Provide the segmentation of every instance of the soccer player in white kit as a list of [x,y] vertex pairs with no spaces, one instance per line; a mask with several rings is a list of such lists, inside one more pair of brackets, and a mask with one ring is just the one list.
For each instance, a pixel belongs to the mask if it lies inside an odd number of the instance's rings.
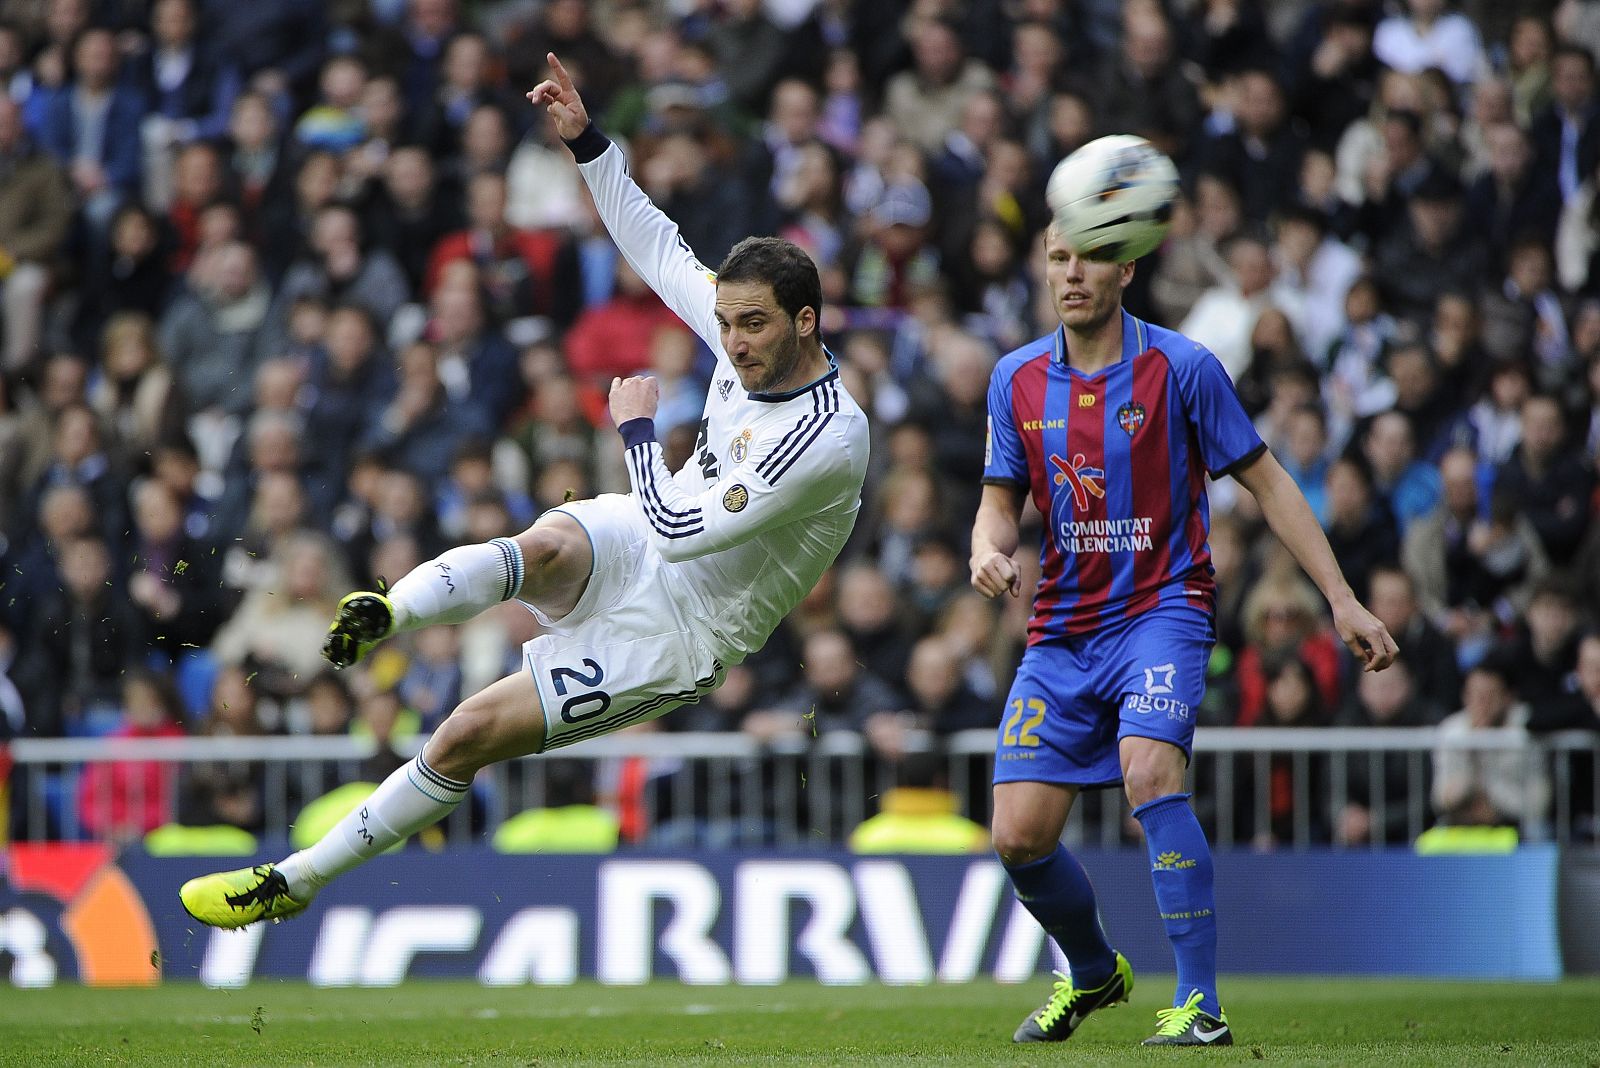
[[803,249],[775,238],[749,238],[735,247],[715,274],[698,261],[674,225],[630,179],[622,153],[594,128],[567,72],[551,53],[554,76],[527,94],[534,105],[545,105],[578,162],[602,218],[630,265],[718,355],[694,457],[676,474],[666,468],[653,426],[659,387],[649,377],[613,381],[609,409],[626,446],[632,493],[607,495],[554,508],[521,535],[449,550],[406,575],[387,592],[360,591],[343,598],[324,650],[335,666],[348,666],[394,632],[466,620],[513,597],[529,605],[548,631],[525,645],[524,669],[463,701],[412,759],[319,842],[281,861],[192,879],[179,892],[185,908],[202,923],[231,928],[296,914],[329,881],[446,816],[465,797],[475,772],[493,762],[565,746],[662,715],[713,690],[727,669],[758,648],[837,557],[854,525],[868,458],[868,426],[863,412],[839,384],[837,364],[818,336],[821,294],[817,270]]

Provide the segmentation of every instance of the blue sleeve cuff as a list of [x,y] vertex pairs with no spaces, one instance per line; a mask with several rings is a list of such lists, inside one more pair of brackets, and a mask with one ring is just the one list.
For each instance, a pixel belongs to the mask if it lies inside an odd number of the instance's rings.
[[605,135],[600,132],[592,120],[577,137],[564,142],[574,156],[577,163],[582,164],[590,162],[602,155],[612,143]]
[[628,420],[621,424],[618,429],[628,449],[641,444],[652,443],[657,440],[653,419],[646,417],[641,417]]

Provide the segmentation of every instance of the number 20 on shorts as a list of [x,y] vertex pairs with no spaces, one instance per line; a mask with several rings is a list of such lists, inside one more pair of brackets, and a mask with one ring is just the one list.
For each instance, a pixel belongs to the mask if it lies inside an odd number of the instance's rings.
[[1011,702],[1013,710],[1006,722],[1003,737],[1003,744],[1007,746],[1038,747],[1042,741],[1033,731],[1043,723],[1046,713],[1045,703],[1039,698],[1018,698]]

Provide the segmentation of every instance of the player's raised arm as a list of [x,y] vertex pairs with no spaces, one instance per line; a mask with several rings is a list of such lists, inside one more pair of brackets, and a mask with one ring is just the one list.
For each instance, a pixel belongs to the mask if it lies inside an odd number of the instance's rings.
[[714,320],[715,274],[699,261],[681,237],[678,226],[656,206],[630,176],[622,152],[594,126],[568,72],[554,53],[546,54],[555,76],[542,82],[526,95],[533,105],[545,105],[559,134],[573,153],[605,225],[629,264],[678,316],[716,350],[719,344]]
[[843,409],[842,388],[835,378],[816,387],[813,412],[750,443],[750,460],[697,494],[686,490],[670,476],[653,424],[659,388],[655,378],[637,377],[614,380],[610,400],[612,416],[624,440],[630,481],[657,550],[669,561],[689,560],[729,548],[833,504],[840,482],[835,476],[841,467],[865,464],[866,457],[849,455],[846,435],[839,433],[839,421],[856,417]]

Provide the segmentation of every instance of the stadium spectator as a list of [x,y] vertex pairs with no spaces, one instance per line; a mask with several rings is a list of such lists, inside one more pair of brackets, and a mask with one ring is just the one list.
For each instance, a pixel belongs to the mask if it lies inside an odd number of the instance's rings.
[[171,198],[172,154],[176,148],[201,140],[216,140],[226,131],[233,103],[242,86],[238,70],[209,45],[202,46],[198,40],[199,16],[194,0],[160,0],[151,7],[151,37],[147,49],[130,63],[126,76],[136,86],[148,109],[139,128],[143,151],[143,191],[146,204],[160,211]]
[[1566,417],[1558,400],[1549,394],[1531,394],[1521,405],[1521,442],[1495,474],[1495,492],[1506,494],[1513,507],[1531,523],[1552,563],[1560,568],[1572,559],[1587,523],[1594,476],[1579,457],[1567,449]]
[[[440,382],[450,403],[473,409],[488,425],[460,427],[461,432],[499,430],[523,398],[517,353],[501,331],[488,320],[479,286],[462,282],[441,284],[429,302],[431,317],[424,336],[433,343]],[[448,450],[427,468],[435,476],[448,458]]]
[[890,78],[884,88],[884,112],[900,135],[927,152],[937,151],[947,135],[959,126],[962,112],[969,98],[994,86],[994,75],[980,60],[967,56],[962,30],[951,22],[918,16],[907,23],[907,36],[913,59],[913,67]]
[[1109,130],[1125,131],[1143,136],[1177,159],[1186,158],[1189,145],[1196,137],[1203,111],[1197,91],[1176,60],[1173,27],[1156,5],[1128,5],[1123,8],[1121,46],[1085,78],[1085,91],[1095,103],[1100,127]]
[[907,620],[901,617],[899,602],[888,574],[878,566],[862,563],[845,567],[839,577],[836,601],[839,627],[848,639],[855,655],[866,670],[891,685],[904,678],[911,651],[912,637],[907,631]]
[[1531,729],[1548,729],[1547,725],[1560,722],[1565,713],[1564,707],[1578,687],[1577,669],[1578,649],[1583,623],[1572,580],[1558,571],[1545,578],[1534,589],[1526,607],[1519,632],[1508,646],[1509,661],[1516,666],[1512,681],[1518,697],[1529,706],[1529,725]]
[[1472,227],[1464,226],[1460,183],[1446,175],[1435,173],[1418,185],[1409,195],[1402,223],[1377,243],[1374,272],[1386,303],[1397,317],[1422,317],[1429,313],[1440,294],[1447,291],[1472,291],[1486,269],[1487,257],[1481,240]]
[[4,313],[4,357],[0,364],[7,373],[15,372],[34,358],[40,333],[42,312],[55,261],[68,234],[73,208],[72,194],[64,170],[50,155],[39,150],[24,128],[21,108],[8,97],[0,99],[0,306]]
[[359,220],[354,210],[340,204],[329,204],[316,212],[305,254],[290,265],[277,289],[275,300],[266,322],[264,343],[268,356],[281,351],[289,335],[289,311],[300,298],[308,296],[357,304],[367,309],[379,322],[389,322],[410,294],[397,260],[388,251],[365,246]]
[[1375,29],[1373,46],[1376,57],[1387,66],[1408,73],[1416,73],[1432,67],[1441,67],[1456,83],[1471,83],[1481,75],[1486,62],[1478,30],[1464,14],[1447,10],[1450,0],[1403,0],[1404,14],[1395,14],[1383,20]]
[[1368,425],[1362,444],[1362,454],[1372,475],[1373,488],[1383,500],[1398,526],[1402,537],[1413,521],[1433,511],[1439,500],[1441,491],[1439,474],[1434,466],[1418,458],[1412,425],[1404,413],[1398,410],[1378,414]]
[[[1535,769],[1514,742],[1526,736],[1529,707],[1516,699],[1511,667],[1500,653],[1482,660],[1468,673],[1463,687],[1463,708],[1441,721],[1438,735],[1440,742],[1433,755],[1432,806],[1441,822],[1454,826],[1513,825],[1524,824],[1536,827],[1544,817],[1550,796],[1550,785],[1545,772]],[[1499,731],[1510,747],[1481,749],[1451,746],[1452,741],[1470,741],[1489,731]]]
[[1254,236],[1240,235],[1229,241],[1225,255],[1229,269],[1229,279],[1202,293],[1183,322],[1181,331],[1203,344],[1217,356],[1231,377],[1237,380],[1243,375],[1251,360],[1251,335],[1256,322],[1274,302],[1272,289],[1275,271],[1267,244]]
[[603,398],[613,378],[633,375],[649,365],[650,339],[660,330],[688,331],[626,261],[619,259],[616,265],[616,292],[605,302],[582,312],[565,336],[565,365],[586,394],[585,410],[593,421],[603,413]]
[[1274,299],[1291,317],[1301,346],[1308,355],[1319,356],[1327,352],[1345,324],[1344,307],[1349,291],[1363,271],[1359,255],[1331,231],[1329,217],[1316,207],[1292,205],[1276,213],[1272,251],[1278,271],[1274,287]]
[[[265,827],[264,767],[259,762],[211,760],[186,764],[179,813],[180,822],[190,826],[231,825],[256,833]],[[244,666],[225,666],[217,673],[207,708],[196,733],[203,737],[249,738],[267,734],[261,717],[261,703]]]
[[[1530,717],[1530,729],[1546,731],[1582,731],[1597,735],[1595,741],[1600,741],[1600,636],[1591,631],[1583,635],[1578,644],[1576,668],[1576,691],[1549,714]],[[1579,750],[1559,755],[1554,759],[1568,761],[1568,798],[1564,799],[1571,816],[1573,836],[1580,841],[1600,841],[1600,824],[1597,820],[1595,787],[1596,759],[1593,753]]]
[[159,443],[181,432],[185,402],[159,350],[153,321],[141,312],[123,312],[106,324],[100,343],[102,373],[90,390],[89,400],[104,426],[110,430],[115,448],[126,455],[138,457],[151,454]]
[[115,38],[108,28],[88,27],[72,45],[72,80],[50,102],[39,130],[40,142],[66,170],[80,199],[85,218],[93,234],[103,237],[116,210],[126,198],[138,196],[141,169],[139,133],[144,106],[136,91],[118,81],[118,57]]
[[1188,315],[1201,295],[1214,287],[1225,285],[1232,276],[1223,248],[1242,226],[1242,209],[1236,189],[1218,174],[1201,173],[1195,180],[1192,194],[1187,199],[1181,196],[1175,206],[1173,224],[1152,282],[1151,295],[1157,309],[1164,321],[1181,321]]
[[1417,721],[1430,724],[1442,718],[1443,710],[1459,707],[1460,683],[1454,644],[1422,611],[1414,581],[1406,571],[1393,563],[1375,567],[1369,576],[1368,599],[1373,612],[1405,647],[1407,694],[1438,712],[1433,718]]
[[740,729],[758,740],[768,742],[781,738],[815,738],[835,731],[863,729],[875,714],[891,712],[904,706],[904,699],[882,678],[860,665],[849,637],[839,630],[822,630],[808,637],[803,644],[801,659],[803,673],[799,683],[777,707],[750,712],[744,719]]
[[59,566],[63,588],[38,604],[27,643],[33,657],[40,658],[48,691],[40,695],[38,714],[29,716],[37,733],[98,736],[116,727],[119,717],[121,680],[127,667],[134,659],[139,628],[129,605],[112,582],[114,572],[107,546],[97,538],[83,535],[59,545]]
[[1506,256],[1507,272],[1497,287],[1489,287],[1483,297],[1483,346],[1490,357],[1499,361],[1516,360],[1531,354],[1539,384],[1545,389],[1560,390],[1571,371],[1571,340],[1562,301],[1554,289],[1553,267],[1548,241],[1527,237],[1513,242]]
[[1319,708],[1336,708],[1341,697],[1342,652],[1321,618],[1321,606],[1314,591],[1301,577],[1280,574],[1267,576],[1254,586],[1243,605],[1243,623],[1246,643],[1238,655],[1237,676],[1239,691],[1236,726],[1262,725],[1265,712],[1270,668],[1292,658],[1303,662],[1313,674]]
[[1523,129],[1508,122],[1492,126],[1484,131],[1488,156],[1486,168],[1468,188],[1465,207],[1467,216],[1488,235],[1490,255],[1497,258],[1506,252],[1514,239],[1532,237],[1546,247],[1554,236],[1561,207],[1560,193],[1553,174],[1537,170],[1531,144]]
[[[1327,755],[1282,752],[1271,755],[1265,763],[1266,777],[1259,776],[1260,767],[1244,761],[1240,783],[1234,796],[1236,826],[1240,828],[1240,838],[1248,839],[1257,850],[1269,850],[1282,845],[1328,842],[1332,837],[1328,814],[1330,774]],[[1265,727],[1311,729],[1327,725],[1328,717],[1310,667],[1299,658],[1289,654],[1267,664],[1262,715],[1255,725]]]
[[321,671],[321,634],[312,621],[331,614],[337,599],[331,592],[349,583],[330,541],[318,534],[297,533],[284,538],[274,554],[278,577],[271,587],[251,590],[217,633],[210,651],[221,664],[232,666],[252,664],[253,686],[279,698],[301,693],[309,681]]
[[1249,69],[1240,71],[1232,80],[1232,129],[1200,147],[1198,154],[1202,166],[1225,176],[1240,192],[1245,219],[1259,225],[1265,223],[1273,212],[1282,207],[1296,186],[1306,145],[1304,137],[1289,122],[1282,87],[1267,69]]
[[240,387],[240,381],[249,382],[262,355],[262,334],[271,300],[271,288],[258,274],[256,256],[249,244],[232,241],[212,251],[191,271],[189,291],[176,299],[160,321],[160,348],[175,369],[192,413],[202,421],[202,427],[191,426],[207,468],[218,469],[234,435],[224,427],[224,417],[240,415],[249,408],[249,391]]
[[[1334,842],[1343,846],[1378,845],[1404,845],[1410,838],[1410,800],[1415,790],[1428,788],[1426,780],[1416,782],[1409,753],[1391,751],[1383,753],[1374,776],[1371,760],[1358,757],[1347,760],[1347,800],[1333,815]],[[1409,660],[1403,657],[1383,673],[1363,673],[1357,680],[1353,700],[1344,708],[1338,725],[1361,728],[1415,728],[1432,726],[1444,718],[1445,709],[1455,705],[1438,706],[1417,695]]]
[[1330,465],[1325,481],[1327,519],[1324,527],[1336,558],[1352,589],[1365,591],[1371,571],[1379,564],[1397,561],[1400,548],[1400,532],[1393,512],[1374,484],[1372,470],[1363,459],[1347,455],[1337,459]]
[[1563,202],[1572,201],[1585,177],[1593,173],[1600,160],[1600,100],[1596,94],[1595,57],[1584,48],[1569,45],[1556,48],[1551,60],[1551,104],[1533,119],[1529,132],[1535,151],[1537,173],[1554,174]]
[[959,814],[960,798],[948,790],[935,753],[917,753],[901,758],[896,765],[896,786],[881,798],[876,815],[864,821],[850,832],[847,845],[856,854],[897,854],[910,853],[947,854],[980,853],[989,850],[988,829]]
[[[123,845],[172,820],[175,804],[176,767],[169,762],[120,760],[94,763],[85,770],[78,784],[78,818],[84,831],[93,838]],[[154,672],[135,670],[121,683],[121,723],[107,736],[122,739],[182,738],[184,734],[179,697],[169,682]]]
[[761,0],[730,0],[720,6],[720,17],[714,19],[707,33],[706,42],[713,53],[733,105],[751,113],[759,113],[782,72],[797,62],[783,33],[764,13]]
[[208,647],[221,619],[220,563],[209,547],[193,539],[184,530],[181,504],[169,486],[155,480],[145,480],[134,493],[132,554],[126,594],[138,627],[138,643],[153,653],[162,652],[171,663]]
[[468,184],[466,200],[467,229],[441,238],[434,244],[424,289],[430,295],[435,291],[448,264],[464,259],[478,268],[478,281],[484,293],[487,318],[502,327],[512,320],[538,315],[563,328],[571,324],[579,303],[575,287],[579,278],[573,245],[556,231],[533,232],[514,228],[507,222],[507,183],[503,173],[485,172],[474,176]]

